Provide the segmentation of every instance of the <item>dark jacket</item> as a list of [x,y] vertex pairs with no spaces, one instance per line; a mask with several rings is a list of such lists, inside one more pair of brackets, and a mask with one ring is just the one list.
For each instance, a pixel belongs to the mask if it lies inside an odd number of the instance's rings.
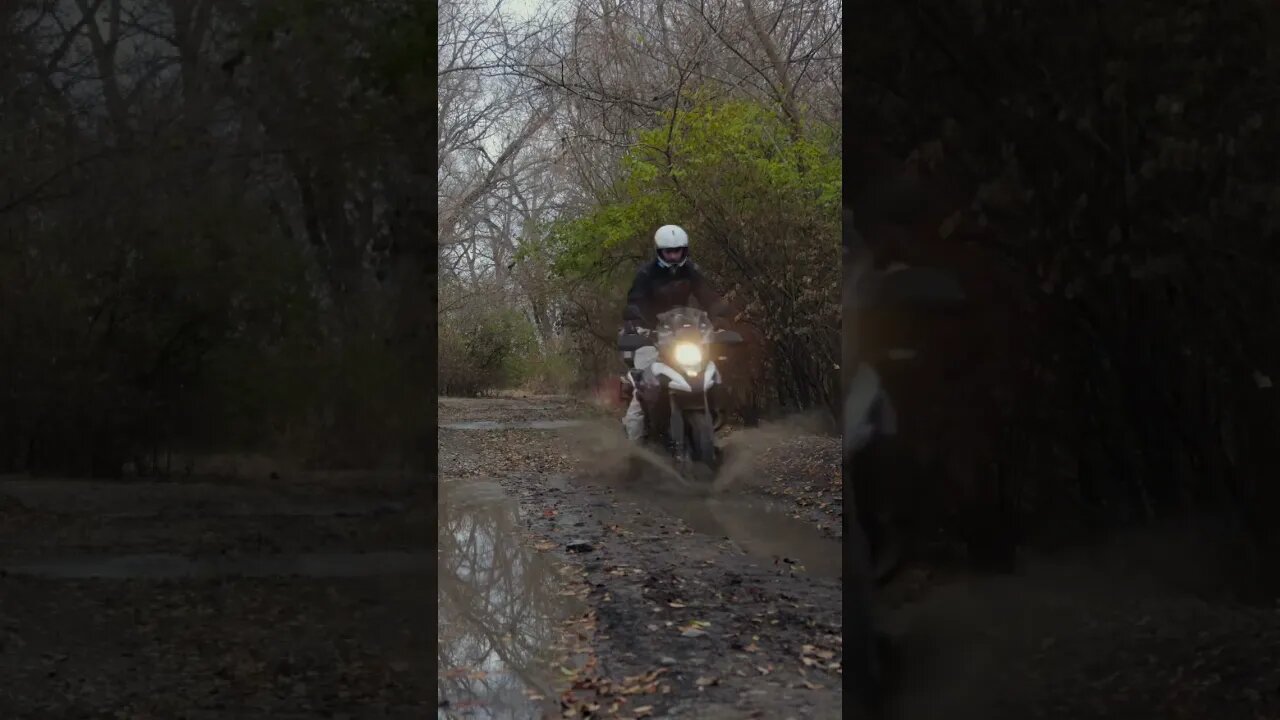
[[657,315],[679,306],[689,306],[690,296],[696,298],[698,305],[712,317],[726,317],[730,310],[729,306],[714,290],[692,262],[688,261],[673,270],[661,267],[655,258],[638,270],[627,297],[627,302],[622,321],[653,330],[657,323]]

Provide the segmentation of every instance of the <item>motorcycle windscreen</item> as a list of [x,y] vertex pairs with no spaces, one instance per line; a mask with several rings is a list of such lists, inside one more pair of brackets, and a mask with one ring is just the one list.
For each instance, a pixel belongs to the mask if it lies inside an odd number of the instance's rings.
[[865,308],[889,308],[902,309],[914,307],[943,306],[961,302],[966,298],[955,274],[946,270],[927,267],[909,267],[888,272],[870,274],[858,288],[857,303]]

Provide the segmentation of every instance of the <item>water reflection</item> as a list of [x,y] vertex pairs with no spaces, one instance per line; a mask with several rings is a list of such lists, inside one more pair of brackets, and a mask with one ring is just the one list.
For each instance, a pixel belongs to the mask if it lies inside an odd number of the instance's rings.
[[471,481],[442,484],[439,515],[438,598],[438,632],[440,717],[500,718],[506,720],[539,718],[552,700],[539,703],[528,698],[529,691],[554,700],[553,646],[560,638],[560,622],[576,609],[575,604],[558,594],[564,589],[555,568],[546,557],[527,548],[516,502],[503,494],[497,484]]

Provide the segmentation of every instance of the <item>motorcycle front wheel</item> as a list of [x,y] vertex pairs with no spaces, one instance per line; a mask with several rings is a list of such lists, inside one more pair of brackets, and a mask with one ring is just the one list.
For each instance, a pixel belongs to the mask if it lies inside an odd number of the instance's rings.
[[696,474],[702,476],[698,479],[710,481],[714,479],[718,466],[717,450],[714,442],[715,436],[714,423],[706,411],[688,411],[684,417],[685,433],[691,470]]

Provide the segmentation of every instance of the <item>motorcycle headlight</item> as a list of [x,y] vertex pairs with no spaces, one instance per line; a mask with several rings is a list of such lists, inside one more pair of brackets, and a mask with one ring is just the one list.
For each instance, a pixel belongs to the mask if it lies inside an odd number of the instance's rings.
[[701,365],[702,360],[702,353],[700,348],[695,343],[680,343],[675,346],[674,356],[677,363],[685,367]]

